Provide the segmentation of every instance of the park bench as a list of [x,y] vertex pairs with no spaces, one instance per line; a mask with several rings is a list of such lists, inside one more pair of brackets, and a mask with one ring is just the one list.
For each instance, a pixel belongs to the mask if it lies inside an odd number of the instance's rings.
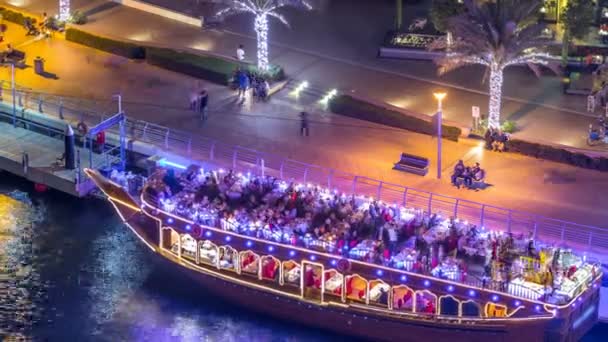
[[427,174],[429,165],[429,160],[426,158],[404,153],[402,153],[399,161],[394,164],[394,169],[398,170],[412,173],[423,176]]

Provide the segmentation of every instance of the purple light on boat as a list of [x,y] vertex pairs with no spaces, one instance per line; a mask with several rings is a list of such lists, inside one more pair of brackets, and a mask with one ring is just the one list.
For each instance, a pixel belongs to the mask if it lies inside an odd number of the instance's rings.
[[447,288],[447,291],[451,293],[454,291],[454,287],[453,285],[449,285]]
[[268,251],[268,252],[272,253],[275,249],[275,247],[271,245],[267,247]]
[[572,307],[576,307],[576,302],[573,302],[572,305]]
[[171,224],[174,222],[173,218],[169,217],[168,219],[167,217],[167,221],[170,225]]
[[425,280],[423,283],[425,287],[429,287],[431,284],[432,283],[428,280]]
[[492,299],[493,302],[497,302],[499,300],[499,296],[497,295],[493,295],[491,299]]
[[383,270],[378,269],[376,272],[377,276],[382,277],[383,275]]
[[208,230],[208,231],[205,232],[205,236],[207,237],[211,237],[212,236],[212,232]]
[[471,290],[468,291],[468,293],[470,297],[474,297],[476,294],[476,292],[475,291],[471,289]]
[[536,311],[539,312],[541,311],[541,306],[540,305],[536,305],[535,308]]
[[310,260],[315,261],[317,259],[316,256],[317,255],[310,255]]
[[249,240],[249,241],[246,242],[246,246],[250,248],[251,247],[253,246],[253,242]]
[[400,279],[401,281],[402,282],[406,282],[407,280],[407,276],[405,275],[401,275]]
[[191,225],[187,224],[185,227],[186,230],[189,231],[192,229]]
[[581,302],[583,298],[579,296],[578,300],[577,298],[578,302]]
[[232,239],[232,237],[228,235],[229,236],[225,236],[225,240],[226,242],[230,242]]
[[336,266],[337,264],[337,260],[333,259],[330,261],[330,263],[332,266]]
[[515,306],[518,307],[522,304],[521,303],[519,300],[516,300],[514,303]]
[[293,250],[292,249],[289,253],[290,258],[291,257],[294,257],[296,254],[297,253]]

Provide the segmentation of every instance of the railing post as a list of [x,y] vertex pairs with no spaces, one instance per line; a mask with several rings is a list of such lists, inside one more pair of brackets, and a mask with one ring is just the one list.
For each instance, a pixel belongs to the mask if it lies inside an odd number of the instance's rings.
[[459,200],[461,199],[456,199],[455,205],[454,208],[454,218],[457,218],[458,216],[458,212]]
[[145,140],[147,140],[147,128],[149,123],[147,121],[144,126],[143,131],[142,138]]
[[511,229],[512,215],[512,210],[510,210],[509,209],[508,214],[507,229],[508,233],[511,233]]
[[62,98],[59,98],[59,109],[58,107],[59,114],[59,118],[63,120],[64,119],[63,112],[63,103]]
[[593,232],[590,231],[589,234],[588,245],[589,251],[590,251],[592,244],[592,236]]
[[533,240],[536,240],[537,238],[537,232],[538,224],[537,220],[534,221],[533,230]]
[[377,191],[377,199],[380,200],[381,200],[381,192],[383,184],[382,180],[379,184]]
[[19,92],[17,93],[18,97],[18,105],[23,108],[24,108],[23,101],[23,93],[21,92]]
[[480,220],[480,227],[483,227],[484,226],[485,214],[485,205],[482,205],[481,209]]
[[561,235],[560,240],[561,238],[560,242],[562,243],[564,242],[565,230],[565,223],[566,222],[562,223],[561,228]]
[[406,197],[407,199],[407,195],[409,188],[406,187],[403,193],[403,204],[401,204],[405,207],[407,202]]
[[42,96],[39,97],[38,106],[38,111],[39,113],[43,113],[43,101]]
[[327,183],[328,189],[331,189],[332,184],[332,180],[334,171],[333,169],[330,169],[328,174]]
[[430,216],[432,209],[432,203],[433,193],[430,193],[429,197],[428,206],[428,213]]
[[190,156],[191,156],[191,149],[192,141],[192,137],[190,137],[188,141],[187,148],[187,155]]
[[216,143],[214,140],[211,145],[211,147],[209,153],[209,158],[210,160],[214,160],[214,155]]
[[168,128],[165,135],[165,149],[168,149],[169,143],[169,137],[170,131]]
[[357,179],[358,181],[358,176],[355,176],[353,180],[351,193],[354,195],[355,194]]
[[280,171],[280,179],[284,179],[283,171],[284,167],[285,160],[282,160],[281,163],[279,173]]
[[307,166],[304,171],[303,179],[303,183],[307,183],[307,179],[309,167]]
[[234,150],[232,161],[232,169],[235,170],[236,170],[236,166],[237,154],[238,152],[236,148]]

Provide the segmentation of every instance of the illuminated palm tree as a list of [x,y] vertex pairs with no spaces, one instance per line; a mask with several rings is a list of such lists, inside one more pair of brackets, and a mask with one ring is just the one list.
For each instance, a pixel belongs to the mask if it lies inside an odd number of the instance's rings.
[[67,21],[70,17],[70,0],[59,0],[59,15],[58,19],[61,21]]
[[311,10],[312,6],[305,0],[222,0],[229,6],[217,13],[216,16],[220,20],[228,16],[244,12],[255,15],[254,29],[257,35],[257,62],[259,71],[267,71],[269,66],[268,55],[268,17],[275,17],[288,27],[288,22],[282,15],[277,12],[278,8],[289,6],[299,8],[306,10]]
[[537,64],[546,65],[552,58],[542,50],[552,41],[542,36],[544,26],[538,22],[538,15],[541,4],[541,0],[464,0],[466,10],[461,14],[448,19],[447,27],[452,36],[449,46],[446,39],[438,40],[432,48],[444,48],[448,52],[435,62],[440,66],[439,72],[442,74],[466,65],[477,64],[485,65],[489,74],[489,105],[488,126],[494,128],[500,127],[500,115],[504,68],[509,66],[527,64],[537,75],[541,75]]

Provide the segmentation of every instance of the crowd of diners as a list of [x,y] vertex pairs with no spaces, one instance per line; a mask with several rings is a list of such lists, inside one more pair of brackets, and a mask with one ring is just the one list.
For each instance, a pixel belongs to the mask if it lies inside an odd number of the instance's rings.
[[455,218],[447,218],[361,196],[348,195],[311,185],[286,182],[270,176],[257,176],[221,170],[206,170],[193,165],[178,174],[172,169],[161,168],[149,179],[145,190],[148,200],[164,210],[187,218],[196,223],[218,227],[245,235],[287,244],[300,246],[346,257],[462,282],[481,281],[484,287],[497,279],[501,282],[502,290],[506,290],[513,275],[504,269],[493,269],[494,264],[509,265],[519,257],[537,258],[540,249],[532,237],[487,231],[483,228]]

